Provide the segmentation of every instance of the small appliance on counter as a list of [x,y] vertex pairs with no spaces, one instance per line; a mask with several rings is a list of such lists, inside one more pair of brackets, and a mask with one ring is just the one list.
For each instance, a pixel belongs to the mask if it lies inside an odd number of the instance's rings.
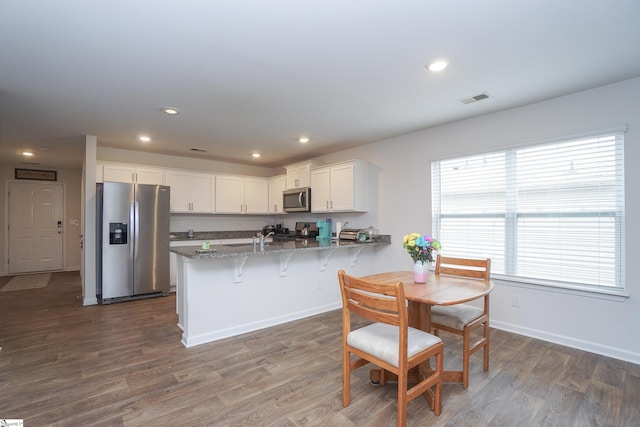
[[264,226],[261,233],[265,236],[269,234],[270,233],[276,234],[276,226],[272,225],[266,225],[268,226]]
[[316,222],[296,222],[295,228],[292,234],[289,230],[285,228],[281,228],[282,233],[276,232],[275,238],[282,240],[303,240],[307,239],[316,238],[318,234],[318,230]]
[[350,229],[344,228],[340,231],[339,236],[338,236],[340,240],[347,240],[356,241],[358,238],[358,234],[360,230],[361,229]]
[[362,242],[371,242],[375,239],[373,238],[378,235],[378,231],[374,227],[369,227],[365,229],[349,229],[343,228],[339,235],[339,240],[348,240]]
[[317,223],[311,222],[296,222],[295,229],[295,238],[314,238],[318,236],[318,232]]
[[325,219],[327,220],[323,220],[317,221],[316,225],[318,229],[318,234],[317,239],[330,239],[331,237],[331,219]]
[[275,235],[279,236],[282,235],[288,235],[289,233],[289,229],[284,227],[283,228],[283,224],[276,224],[275,227]]
[[357,236],[357,240],[360,242],[371,242],[378,233],[378,231],[374,228],[370,226],[364,229],[359,230]]

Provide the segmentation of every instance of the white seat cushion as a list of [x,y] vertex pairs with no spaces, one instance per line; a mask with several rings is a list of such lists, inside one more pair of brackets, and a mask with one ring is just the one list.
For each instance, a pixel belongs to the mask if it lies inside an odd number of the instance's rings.
[[431,324],[439,324],[460,330],[468,323],[482,316],[484,312],[483,309],[474,306],[462,304],[447,306],[433,306],[431,309]]
[[[350,332],[347,337],[347,342],[350,346],[361,350],[387,362],[393,366],[398,367],[399,349],[399,327],[381,323],[375,323]],[[440,338],[415,328],[408,327],[408,345],[407,352],[409,358],[418,353],[436,344],[441,342]]]

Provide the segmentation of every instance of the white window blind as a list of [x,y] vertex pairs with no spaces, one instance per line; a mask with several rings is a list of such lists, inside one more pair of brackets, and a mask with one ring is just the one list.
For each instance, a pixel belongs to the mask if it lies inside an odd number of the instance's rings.
[[528,279],[558,286],[589,286],[615,288],[624,288],[624,208],[623,135],[623,131],[595,136],[516,148],[508,150],[432,162],[433,231],[443,246],[441,252],[449,256],[492,258],[492,275],[501,275],[521,281]]

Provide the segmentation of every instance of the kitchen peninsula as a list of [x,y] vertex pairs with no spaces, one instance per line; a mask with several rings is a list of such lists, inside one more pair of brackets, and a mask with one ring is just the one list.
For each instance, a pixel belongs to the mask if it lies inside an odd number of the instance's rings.
[[292,241],[272,241],[263,243],[235,243],[212,245],[208,251],[196,246],[175,246],[170,248],[171,252],[177,255],[177,301],[178,323],[183,332],[182,343],[189,347],[237,335],[340,308],[341,299],[337,278],[337,271],[342,268],[356,275],[373,274],[375,252],[389,245],[391,241],[389,235],[376,237],[373,241],[364,243],[349,241],[312,238]]

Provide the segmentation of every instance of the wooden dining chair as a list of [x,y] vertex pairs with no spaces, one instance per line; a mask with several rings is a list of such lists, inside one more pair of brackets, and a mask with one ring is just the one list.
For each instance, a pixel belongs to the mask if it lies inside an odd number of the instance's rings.
[[[471,355],[483,348],[483,368],[486,372],[489,368],[489,295],[485,295],[482,308],[466,304],[461,304],[449,306],[432,306],[431,311],[431,330],[437,336],[440,330],[448,331],[463,337],[463,353],[462,386],[467,389],[469,381],[469,365]],[[482,279],[488,282],[490,278],[491,259],[472,259],[438,256],[436,260],[436,275],[443,274]],[[483,327],[482,335],[476,342],[471,342],[471,334],[475,329]]]
[[[429,333],[408,326],[408,315],[402,282],[387,284],[371,282],[347,275],[343,269],[338,272],[343,304],[342,316],[343,326],[342,348],[343,360],[343,387],[342,398],[344,408],[350,404],[350,376],[352,371],[367,364],[372,363],[398,376],[398,426],[406,426],[406,411],[408,402],[423,394],[429,403],[435,415],[440,415],[442,406],[441,390],[442,386],[443,354],[443,344],[439,338]],[[408,388],[408,371],[435,357],[435,368],[429,372],[418,372],[419,383]],[[351,325],[351,312],[375,322],[367,326],[352,330]]]

